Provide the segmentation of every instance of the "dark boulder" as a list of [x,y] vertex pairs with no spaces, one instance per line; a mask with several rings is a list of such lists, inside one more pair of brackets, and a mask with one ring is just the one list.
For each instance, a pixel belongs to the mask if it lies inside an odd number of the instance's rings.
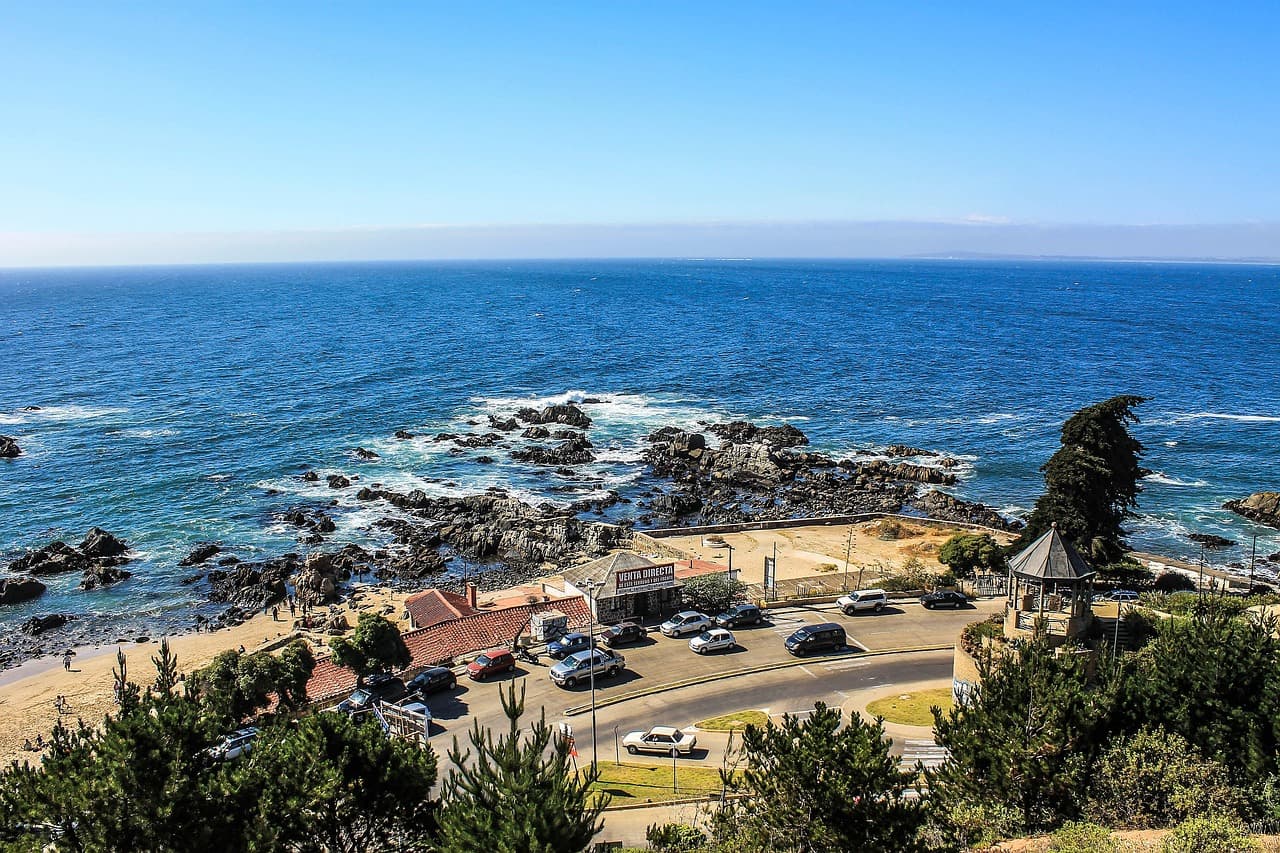
[[703,503],[698,496],[678,493],[667,495],[659,495],[653,498],[650,505],[653,512],[670,519],[677,518],[701,510]]
[[192,549],[190,553],[179,562],[179,566],[194,566],[203,563],[207,560],[221,551],[221,547],[216,543],[200,543]]
[[300,477],[303,481],[310,482],[315,482],[319,480],[319,476],[317,472],[309,470],[302,473]]
[[591,444],[583,438],[569,440],[551,448],[535,446],[512,451],[511,456],[517,461],[541,465],[558,466],[589,463],[595,461],[595,456],[590,452]]
[[0,458],[15,458],[19,456],[22,451],[14,438],[7,436],[0,435]]
[[131,572],[115,566],[96,564],[85,570],[79,585],[80,589],[87,591],[104,587],[117,583],[131,577]]
[[42,595],[47,589],[43,583],[31,578],[17,577],[0,578],[0,604],[15,604],[35,599]]
[[74,548],[62,541],[55,541],[43,547],[29,552],[10,564],[9,570],[13,572],[24,572],[34,575],[46,575],[85,570],[91,562],[87,557]]
[[544,439],[550,437],[550,431],[546,428],[539,425],[529,427],[522,432],[522,436],[529,439]]
[[42,616],[34,616],[24,622],[19,630],[30,636],[36,636],[63,626],[74,617],[69,615],[55,613]]
[[509,432],[518,429],[519,425],[518,421],[514,418],[501,419],[491,414],[488,417],[489,423],[493,428],[505,432]]
[[1011,532],[1021,529],[1023,524],[1006,519],[993,509],[980,503],[966,501],[935,490],[931,490],[911,500],[911,505],[931,518],[946,521],[973,524]]
[[93,559],[118,557],[126,553],[129,547],[124,542],[108,532],[98,527],[92,527],[77,549],[85,556]]
[[518,411],[516,417],[521,421],[532,424],[546,424],[555,423],[587,430],[592,425],[592,419],[574,404],[556,404],[544,408],[540,411],[530,407],[523,408]]
[[855,463],[854,469],[861,478],[890,481],[901,481],[953,486],[957,479],[956,475],[938,468],[902,462],[893,463],[881,460]]
[[362,460],[369,461],[379,460],[381,455],[374,451],[366,449],[362,447],[358,447],[352,452],[356,457]]
[[478,457],[474,461],[478,464],[491,464],[495,461],[492,457],[483,455]]
[[1199,532],[1186,534],[1188,539],[1210,549],[1219,549],[1232,547],[1238,543],[1228,538],[1213,534],[1200,533]]
[[711,424],[708,428],[710,432],[729,444],[762,443],[777,447],[792,447],[808,445],[809,440],[803,432],[789,424],[778,427],[760,427],[747,421],[734,421],[736,422]]
[[394,438],[401,440],[409,440],[414,438],[416,435],[405,430],[397,430],[394,434]]
[[893,457],[930,457],[939,456],[936,452],[902,444],[893,444],[885,448],[883,452],[886,456]]
[[331,474],[326,477],[328,487],[332,489],[339,489],[349,487],[352,482],[346,477],[339,474]]

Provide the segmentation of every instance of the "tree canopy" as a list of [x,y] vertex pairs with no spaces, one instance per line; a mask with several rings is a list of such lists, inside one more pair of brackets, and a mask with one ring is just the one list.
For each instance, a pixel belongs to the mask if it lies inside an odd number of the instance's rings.
[[369,613],[361,613],[355,630],[350,638],[336,638],[330,641],[333,661],[340,666],[353,670],[361,681],[369,675],[407,667],[412,659],[398,627],[380,615]]
[[939,549],[938,558],[939,562],[948,567],[956,577],[969,578],[979,573],[1003,573],[1008,568],[1004,550],[989,534],[970,534],[958,533],[949,538]]
[[745,600],[748,586],[738,580],[729,578],[727,574],[717,572],[697,576],[686,581],[681,592],[683,603],[689,608],[713,615],[723,612],[736,603]]
[[1128,424],[1139,422],[1134,409],[1146,400],[1141,396],[1121,395],[1081,409],[1064,423],[1061,433],[1061,447],[1041,468],[1045,481],[1045,492],[1037,501],[1022,536],[1015,548],[1029,544],[1056,523],[1060,534],[1097,564],[1116,562],[1124,553],[1122,522],[1133,514],[1141,488],[1139,480],[1150,472],[1139,464],[1144,447],[1128,433]]

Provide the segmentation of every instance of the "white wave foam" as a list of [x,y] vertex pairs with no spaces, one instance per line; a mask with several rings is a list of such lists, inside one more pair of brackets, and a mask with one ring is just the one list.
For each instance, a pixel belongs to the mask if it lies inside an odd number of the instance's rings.
[[[1021,415],[1010,413],[1001,413],[997,412],[976,419],[975,423],[984,424],[992,424],[1019,419]],[[962,418],[957,422],[964,422]]]
[[1202,480],[1188,481],[1181,480],[1167,475],[1163,472],[1155,471],[1143,478],[1146,481],[1165,485],[1181,487],[1205,487],[1210,484],[1206,481]]
[[1167,447],[1175,447],[1180,443],[1177,441],[1166,441],[1162,444]]
[[169,437],[178,435],[178,431],[170,428],[158,428],[154,429],[140,428],[131,428],[127,429],[117,430],[107,433],[110,435],[115,435],[128,438],[147,439]]
[[1205,420],[1223,420],[1241,422],[1251,422],[1280,423],[1280,416],[1276,415],[1242,414],[1207,412],[1198,412],[1178,415],[1174,421]]
[[128,409],[117,407],[97,407],[72,404],[71,405],[43,407],[35,410],[18,409],[0,414],[0,424],[17,425],[15,424],[46,422],[61,422],[97,419],[126,413]]

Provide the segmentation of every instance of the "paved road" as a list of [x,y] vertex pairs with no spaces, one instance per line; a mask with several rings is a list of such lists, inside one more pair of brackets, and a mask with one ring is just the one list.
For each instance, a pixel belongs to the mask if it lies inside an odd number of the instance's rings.
[[[850,642],[868,650],[953,643],[962,627],[1004,607],[999,599],[958,611],[926,611],[914,602],[891,606],[882,613],[846,617],[833,607],[791,608],[773,614],[770,624],[734,632],[742,648],[731,653],[700,657],[689,650],[687,639],[670,639],[654,632],[644,643],[620,649],[627,661],[627,669],[619,678],[597,680],[597,702],[680,681],[796,660],[786,653],[781,640],[802,624],[836,620],[845,626]],[[839,690],[950,676],[951,652],[939,653],[928,671],[914,669],[917,655],[892,664],[848,653],[813,656],[801,667],[713,682],[633,700],[598,711],[597,733],[613,727],[643,727],[660,721],[683,727],[706,717],[752,708],[766,708],[776,712],[811,708],[815,699],[839,702]],[[443,752],[456,734],[463,742],[473,721],[502,732],[506,727],[499,703],[497,686],[514,680],[525,685],[527,720],[545,711],[548,720],[557,724],[571,707],[589,705],[591,692],[585,684],[569,691],[552,685],[546,672],[553,661],[544,657],[541,665],[521,664],[515,673],[479,685],[463,679],[457,690],[428,699],[437,724],[432,737],[438,751]],[[578,745],[589,750],[589,713],[568,718],[578,736]]]

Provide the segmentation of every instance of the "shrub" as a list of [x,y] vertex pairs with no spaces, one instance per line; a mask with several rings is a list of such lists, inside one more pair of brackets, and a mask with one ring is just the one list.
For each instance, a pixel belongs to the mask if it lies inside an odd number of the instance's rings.
[[1154,591],[1165,593],[1194,590],[1196,586],[1194,581],[1183,573],[1175,571],[1167,571],[1157,577],[1153,586]]
[[1161,848],[1162,853],[1242,853],[1258,850],[1258,846],[1246,833],[1245,829],[1234,817],[1215,815],[1189,819],[1178,826],[1166,836]]
[[820,563],[815,566],[815,570],[820,573],[827,573],[835,571],[838,566],[834,563]]
[[985,620],[968,624],[962,629],[961,640],[961,645],[965,652],[972,656],[976,656],[982,647],[982,639],[987,638],[995,638],[1004,636],[1003,616],[999,614],[994,614]]
[[646,840],[652,850],[658,853],[687,853],[701,849],[707,843],[707,836],[695,827],[678,823],[652,824],[646,829]]
[[887,541],[892,541],[901,538],[904,533],[904,526],[898,521],[891,519],[884,519],[878,526],[878,538]]
[[1132,829],[1160,828],[1174,824],[1205,811],[1216,814],[1236,815],[1241,803],[1231,785],[1225,768],[1217,762],[1203,758],[1184,738],[1174,733],[1147,728],[1132,737],[1114,740],[1098,761],[1087,814],[1100,823]]
[[925,564],[917,557],[913,557],[904,563],[899,571],[881,579],[879,586],[889,592],[907,592],[931,588],[937,584],[939,575],[929,571]]
[[1119,849],[1119,845],[1112,837],[1111,831],[1107,827],[1085,822],[1073,822],[1065,825],[1053,834],[1049,849],[1053,853],[1116,853]]
[[722,612],[734,604],[745,599],[747,591],[746,585],[739,581],[731,579],[724,573],[714,573],[695,577],[685,582],[682,592],[682,599],[686,607],[713,615]]
[[986,534],[977,535],[960,533],[952,536],[942,545],[938,555],[939,562],[949,567],[958,577],[971,577],[976,573],[1003,573],[1007,568],[1007,562],[1002,548],[992,537]]

